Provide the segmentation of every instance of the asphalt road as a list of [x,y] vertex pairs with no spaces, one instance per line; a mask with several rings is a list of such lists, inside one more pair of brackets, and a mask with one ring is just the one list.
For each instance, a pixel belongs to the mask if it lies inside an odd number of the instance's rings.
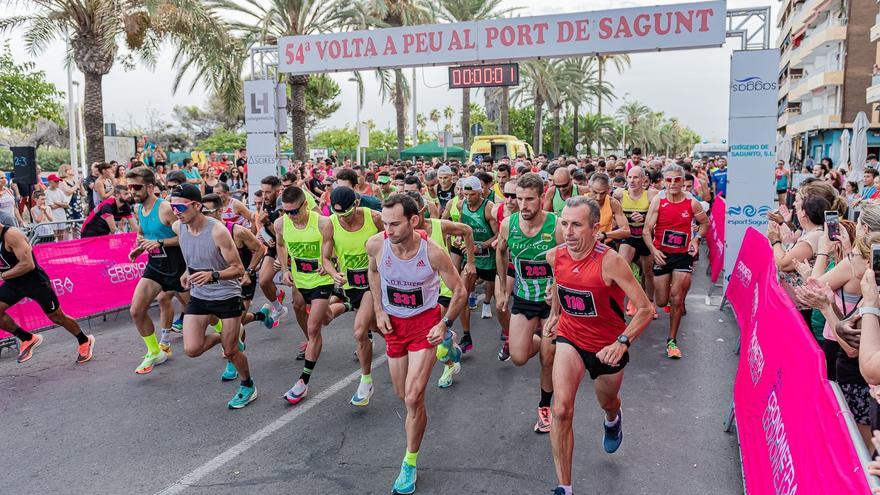
[[[367,408],[355,408],[347,403],[358,382],[350,313],[324,330],[324,350],[312,377],[309,398],[295,407],[280,398],[299,376],[303,363],[293,359],[302,334],[291,318],[271,332],[258,325],[249,327],[248,355],[260,398],[244,410],[230,411],[225,406],[237,385],[218,380],[224,363],[216,349],[197,359],[185,357],[178,337],[173,358],[144,377],[132,373],[145,349],[126,313],[82,324],[98,338],[94,360],[86,365],[74,365],[75,341],[60,328],[44,332],[46,340],[30,362],[19,365],[7,350],[0,356],[0,458],[0,493],[17,494],[360,494],[388,494],[404,453],[403,403],[393,395],[381,338],[376,339],[375,395]],[[632,349],[622,393],[625,437],[620,451],[610,456],[601,449],[602,413],[594,399],[589,379],[583,383],[575,411],[574,489],[576,494],[741,494],[742,488],[735,435],[722,432],[722,421],[729,408],[736,362],[733,351],[738,333],[730,313],[705,304],[708,280],[699,272],[687,302],[688,311],[678,340],[685,357],[676,362],[665,358],[666,314],[652,324]],[[474,351],[466,355],[454,386],[444,391],[435,387],[442,368],[436,365],[427,396],[429,425],[419,458],[419,493],[548,494],[556,484],[548,437],[532,432],[539,397],[537,361],[520,368],[496,359],[499,343],[496,320],[478,320],[474,314]]]

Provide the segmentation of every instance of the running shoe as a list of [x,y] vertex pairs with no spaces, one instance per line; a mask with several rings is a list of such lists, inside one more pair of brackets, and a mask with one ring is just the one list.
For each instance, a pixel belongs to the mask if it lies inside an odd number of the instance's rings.
[[179,318],[175,320],[174,321],[171,326],[171,330],[177,333],[181,333],[182,332],[183,324],[183,314],[181,314]]
[[288,308],[282,305],[280,310],[277,310],[273,307],[270,313],[272,320],[276,322],[280,322],[288,313]]
[[668,306],[664,306],[663,311],[668,314],[671,312],[671,305],[666,305]]
[[82,364],[87,362],[91,360],[93,355],[93,351],[95,342],[95,338],[92,334],[87,336],[88,341],[86,343],[78,345],[78,355],[76,361],[77,364]]
[[507,342],[505,342],[502,347],[498,354],[498,357],[499,361],[505,362],[509,360],[510,359],[509,346]]
[[208,325],[214,329],[215,333],[221,333],[223,327],[222,322],[223,321],[218,319],[217,323]]
[[173,353],[173,350],[170,343],[164,343],[160,342],[159,345],[160,350],[168,356],[166,357],[172,357]]
[[561,487],[556,487],[558,488],[555,488],[551,495],[566,495],[565,493],[565,489]]
[[360,382],[358,388],[356,392],[352,397],[350,401],[350,405],[358,406],[362,407],[368,405],[371,398],[374,392],[374,388],[372,383],[368,383]]
[[673,339],[669,339],[667,342],[666,349],[667,353],[667,357],[671,359],[680,359],[682,356],[682,352],[678,347],[676,341]]
[[470,333],[464,333],[459,342],[459,346],[461,349],[462,353],[466,353],[473,349],[473,343],[471,338]]
[[33,334],[31,339],[27,341],[20,341],[19,347],[20,351],[17,360],[18,363],[23,363],[31,359],[33,352],[43,341],[43,337],[37,334]]
[[481,317],[483,319],[487,319],[492,318],[492,316],[491,305],[484,302],[482,306]]
[[475,311],[477,308],[477,299],[476,294],[472,293],[470,293],[468,299],[468,307],[471,311]]
[[257,390],[255,386],[248,387],[243,385],[240,385],[239,389],[233,397],[228,403],[229,409],[239,409],[243,408],[252,402],[257,398]]
[[610,454],[615,452],[620,446],[622,442],[622,411],[618,411],[618,419],[615,425],[611,426],[604,422],[604,417],[603,420],[604,431],[603,444],[605,452]]
[[150,354],[146,354],[143,359],[142,363],[136,368],[135,373],[140,374],[147,374],[151,372],[155,366],[157,366],[167,361],[168,357],[164,352],[160,351],[160,352],[154,355]]
[[453,383],[453,376],[458,374],[461,370],[461,366],[459,362],[454,362],[452,366],[444,366],[444,370],[438,382],[438,387],[442,389],[449,388]]
[[271,329],[275,328],[280,324],[272,316],[271,305],[267,303],[260,308],[259,313],[263,314],[264,316],[262,323],[267,329]]
[[549,433],[551,426],[551,407],[538,407],[537,411],[538,413],[538,418],[536,423],[534,427],[534,432],[542,434]]
[[221,376],[221,381],[225,382],[234,380],[238,378],[238,373],[233,363],[227,360],[225,368]]
[[308,384],[304,383],[302,379],[299,379],[293,387],[285,394],[284,398],[291,404],[295,405],[302,401],[306,397],[309,388]]
[[417,470],[415,466],[411,466],[405,462],[403,462],[401,468],[400,474],[395,481],[392,488],[392,494],[401,494],[401,495],[414,493],[416,490]]
[[301,342],[299,345],[299,350],[296,359],[300,361],[305,359],[305,353],[307,346],[308,342]]

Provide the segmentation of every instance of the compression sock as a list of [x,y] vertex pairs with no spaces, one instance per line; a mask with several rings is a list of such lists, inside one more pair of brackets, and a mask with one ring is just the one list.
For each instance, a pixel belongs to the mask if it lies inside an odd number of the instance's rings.
[[148,352],[148,354],[153,355],[157,355],[160,351],[159,345],[154,332],[146,337],[142,337],[146,345]]
[[606,418],[604,420],[604,425],[608,427],[616,426],[619,423],[620,419],[620,414],[618,413],[613,421],[609,421],[607,418],[607,414],[606,413]]
[[254,313],[250,313],[250,314],[253,318],[254,321],[265,321],[265,317],[266,317],[265,313],[261,312],[258,312]]
[[542,389],[541,390],[541,398],[539,403],[539,407],[551,407],[551,402],[553,391],[548,392]]
[[361,383],[368,384],[372,384],[372,382],[373,382],[370,374],[363,375],[362,373],[361,378],[361,380],[360,378]]
[[253,380],[250,378],[246,379],[248,380],[241,380],[241,386],[247,387],[251,387],[251,389],[254,385]]
[[75,336],[78,342],[78,344],[85,344],[89,342],[88,338],[84,332],[81,331],[76,335]]
[[310,361],[306,359],[304,365],[303,371],[300,377],[304,384],[308,384],[312,372],[316,364],[316,361]]
[[172,333],[170,329],[166,329],[164,328],[162,329],[161,330],[161,336],[159,342],[162,344],[169,344],[171,341],[171,335]]
[[26,331],[19,327],[12,331],[13,335],[19,339],[19,340],[24,342],[29,341],[33,338],[33,334]]
[[404,462],[408,465],[414,467],[416,467],[417,462],[418,452],[413,453],[408,451],[406,451],[404,459]]

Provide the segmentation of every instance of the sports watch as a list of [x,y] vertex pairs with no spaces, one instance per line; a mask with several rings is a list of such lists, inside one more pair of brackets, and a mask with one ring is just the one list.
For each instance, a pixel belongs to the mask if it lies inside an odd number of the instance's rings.
[[616,339],[616,341],[623,344],[628,348],[630,347],[631,343],[630,339],[624,334],[620,334]]
[[451,329],[454,323],[454,321],[444,316],[441,321],[442,321],[447,328],[447,330]]
[[217,282],[220,280],[220,273],[217,271],[215,270],[211,272],[212,282],[216,283]]

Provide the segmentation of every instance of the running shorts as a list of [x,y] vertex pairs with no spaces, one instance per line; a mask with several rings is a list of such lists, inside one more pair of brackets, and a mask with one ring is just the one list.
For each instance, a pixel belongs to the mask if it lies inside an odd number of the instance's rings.
[[12,279],[5,281],[0,288],[0,302],[4,303],[11,307],[26,297],[33,300],[37,303],[44,313],[49,314],[58,310],[60,306],[57,296],[51,285],[51,281],[45,273],[41,271],[39,271],[37,277],[25,276],[26,280],[25,283],[13,282]]
[[277,259],[277,246],[267,246],[267,250],[266,257],[270,257],[274,259]]
[[449,252],[456,255],[460,256],[463,258],[465,257],[463,251],[458,247],[454,246],[450,246],[449,248]]
[[494,282],[497,274],[497,271],[493,269],[484,269],[476,268],[476,272],[478,279],[488,282]]
[[213,315],[220,319],[227,319],[240,317],[243,311],[243,307],[240,295],[226,299],[213,301],[214,300],[207,300],[191,297],[185,311],[186,315]]
[[329,299],[334,289],[334,285],[323,285],[308,289],[297,288],[297,289],[303,297],[306,304],[311,304],[312,301],[318,299]]
[[515,269],[513,265],[509,262],[507,269],[507,276],[515,279],[516,275]]
[[441,295],[441,296],[438,297],[438,304],[443,307],[447,308],[450,306],[451,302],[451,297]]
[[666,263],[663,265],[657,265],[656,262],[653,266],[653,275],[656,277],[670,274],[674,272],[687,273],[693,273],[693,267],[694,259],[689,253],[664,253],[666,256]]
[[142,278],[156,282],[164,292],[174,292],[183,293],[188,291],[182,285],[180,279],[187,268],[180,248],[176,246],[170,246],[162,249],[162,255],[150,255],[146,266],[144,270]]
[[252,301],[254,297],[257,284],[255,280],[251,280],[251,283],[246,285],[242,285],[241,288],[242,295],[241,296],[242,300]]
[[600,376],[605,375],[615,374],[623,370],[629,361],[629,356],[628,351],[624,352],[617,366],[611,366],[601,362],[596,356],[596,354],[582,349],[566,338],[561,336],[556,336],[556,345],[561,343],[570,345],[578,352],[584,364],[586,370],[589,374],[590,378],[594,380]]
[[363,297],[365,293],[369,292],[370,289],[361,289],[354,288],[343,290],[343,294],[345,299],[351,304],[352,308],[356,310],[360,308]]
[[529,301],[514,295],[511,310],[511,314],[520,314],[524,316],[529,320],[536,318],[540,318],[542,320],[549,318],[551,310],[551,306],[544,301]]
[[435,347],[427,341],[427,336],[431,328],[441,321],[441,310],[439,305],[407,319],[389,315],[390,320],[393,331],[384,335],[386,342],[386,353],[389,358],[400,358],[406,356],[408,352],[414,352]]
[[627,245],[631,246],[635,249],[637,257],[651,256],[652,252],[651,251],[646,244],[643,238],[641,237],[630,236],[620,241],[620,245]]

